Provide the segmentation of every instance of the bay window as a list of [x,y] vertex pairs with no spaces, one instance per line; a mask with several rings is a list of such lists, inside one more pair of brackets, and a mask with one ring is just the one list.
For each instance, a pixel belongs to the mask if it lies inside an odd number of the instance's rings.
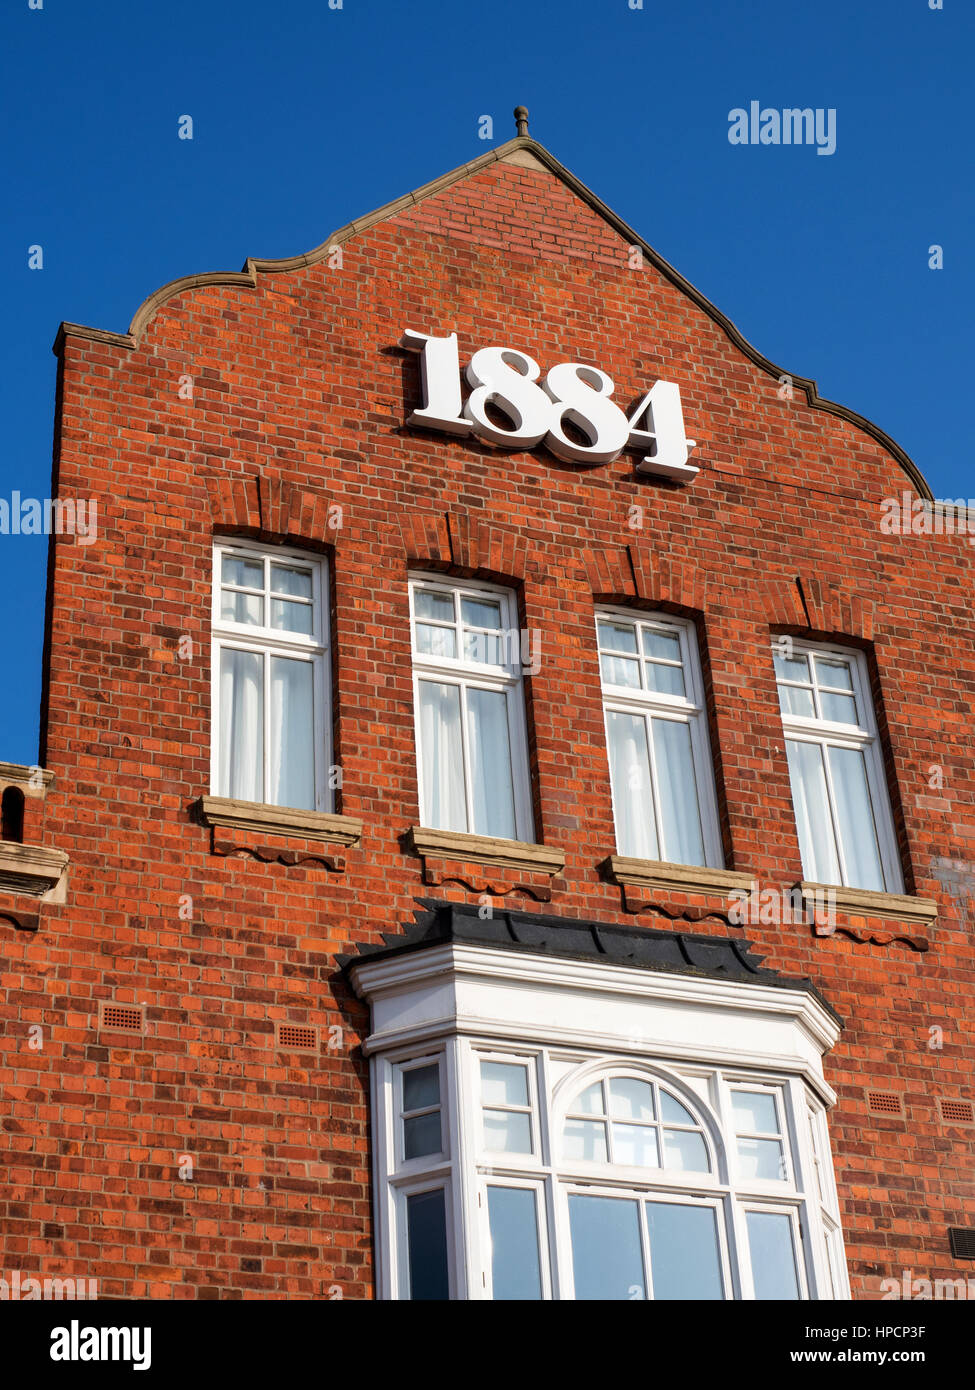
[[[394,1141],[380,1201],[390,1206],[399,1262],[387,1296],[412,1299],[441,1298],[628,1300],[800,1299],[835,1296],[837,1219],[833,1190],[822,1196],[816,1184],[819,1158],[804,1119],[807,1103],[802,1087],[788,1077],[639,1057],[607,1056],[558,1047],[511,1051],[505,1058],[476,1039],[456,1039],[445,1045],[440,1070],[453,1072],[458,1084],[441,1098],[453,1139],[422,1163]],[[400,1068],[416,1069],[406,1057],[378,1068],[380,1091],[402,1085]],[[451,1249],[450,1223],[467,1232],[467,1248]],[[466,1295],[460,1292],[464,1263],[475,1272]],[[499,1096],[513,1098],[518,1108],[495,1110]],[[818,1243],[818,1259],[808,1260],[804,1240]]]
[[522,841],[533,839],[518,619],[514,596],[509,590],[468,582],[461,584],[431,576],[413,576],[410,591],[416,737],[421,824],[426,827]]
[[902,893],[904,889],[865,659],[854,649],[825,647],[780,637],[773,642],[774,663],[804,876],[811,881],[879,892]]
[[329,810],[328,653],[325,562],[297,552],[263,548],[245,542],[226,541],[214,547],[212,642],[212,716],[211,789],[216,796],[307,810]]
[[[479,945],[473,908],[443,906],[442,913],[464,923],[457,939],[417,935],[417,947],[386,948],[353,964],[353,987],[371,1003],[372,1030],[363,1050],[370,1056],[380,1297],[395,1299],[642,1300],[816,1299],[849,1297],[825,1112],[835,1098],[823,1077],[819,1056],[839,1035],[835,1020],[806,984],[717,970],[714,979],[624,966],[595,951],[593,960],[551,954],[561,928],[546,918],[538,954],[499,947],[498,922],[484,926]],[[512,927],[526,943],[536,934],[530,917],[512,912]],[[410,1142],[408,1129],[421,1113],[431,1117],[423,1144]],[[673,931],[651,948],[673,960]],[[578,950],[579,924],[569,924]]]
[[690,623],[626,610],[604,609],[597,614],[597,633],[617,847],[622,856],[720,868],[723,863],[701,675],[694,630]]

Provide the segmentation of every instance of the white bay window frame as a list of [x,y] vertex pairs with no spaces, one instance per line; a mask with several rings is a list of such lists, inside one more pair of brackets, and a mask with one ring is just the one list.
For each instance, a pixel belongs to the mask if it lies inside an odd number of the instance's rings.
[[[658,721],[672,721],[688,728],[694,785],[682,789],[695,800],[700,827],[703,857],[696,862],[711,868],[724,868],[713,761],[707,725],[705,697],[696,632],[690,621],[630,608],[600,606],[595,615],[606,741],[618,852],[623,856],[675,863],[690,862],[670,850],[677,833],[668,827],[662,804],[662,788],[653,725]],[[617,778],[613,777],[611,714],[628,715],[643,719],[647,746],[655,854],[636,854],[627,832],[628,809]],[[636,635],[637,655],[634,664],[641,678],[640,688],[614,683],[605,675],[606,657],[629,660],[622,652],[605,647],[600,637],[601,623],[632,627]],[[679,664],[685,692],[669,694],[650,689],[646,674],[648,664],[677,670],[677,662],[648,659],[645,653],[648,636],[656,632],[679,642]],[[634,768],[632,773],[642,777],[642,769]]]
[[[754,1300],[756,1287],[749,1245],[748,1212],[787,1216],[792,1237],[796,1286],[799,1299],[850,1298],[825,1116],[835,1097],[822,1075],[821,1055],[839,1036],[836,1024],[815,998],[803,991],[667,975],[627,968],[540,957],[454,943],[355,968],[356,989],[372,1004],[372,1032],[363,1049],[370,1056],[379,1297],[409,1299],[402,1202],[421,1182],[445,1184],[449,1198],[448,1233],[450,1299],[480,1300],[494,1297],[489,1187],[527,1188],[534,1192],[541,1299],[575,1298],[569,1198],[572,1194],[622,1198],[638,1202],[645,1286],[629,1297],[648,1296],[653,1275],[647,1244],[647,1201],[714,1208],[723,1298]],[[710,1171],[634,1166],[564,1157],[562,1139],[565,1119],[592,1081],[613,1077],[640,1079],[662,1086],[691,1114],[705,1139]],[[426,1171],[398,1166],[394,1096],[398,1068],[431,1055],[431,1038],[441,1053],[448,1091],[443,1098],[448,1154],[432,1156]],[[481,1060],[527,1066],[534,1141],[533,1152],[489,1151],[482,1140]],[[737,1089],[775,1096],[777,1125],[787,1161],[779,1178],[744,1177],[737,1170],[733,1094]]]
[[[409,577],[410,619],[420,824],[424,827],[529,842],[534,840],[525,706],[520,651],[520,633],[516,597],[511,590],[474,581],[456,581],[437,574],[411,573]],[[502,835],[477,823],[471,728],[470,695],[479,691],[501,693],[504,697],[510,768],[513,822],[511,835]],[[458,690],[464,810],[464,823],[441,823],[450,817],[435,814],[425,789],[425,761],[431,755],[424,747],[421,688],[423,682]],[[464,599],[499,604],[500,615],[500,639],[496,640],[489,631],[466,623],[463,616]],[[432,654],[418,650],[418,624],[452,633],[456,655]],[[450,598],[453,604],[453,622],[434,620],[417,614],[417,594],[425,591]],[[485,656],[502,656],[502,660],[473,660],[464,656],[465,634],[483,642]]]
[[[233,783],[228,780],[229,770],[222,766],[221,750],[227,737],[221,700],[221,654],[234,651],[257,654],[262,660],[261,739],[261,796],[254,804],[285,805],[269,794],[272,762],[272,711],[271,688],[272,664],[274,657],[307,662],[312,672],[312,716],[307,732],[307,757],[312,763],[313,804],[299,809],[329,812],[334,808],[329,773],[331,762],[331,707],[327,566],[325,558],[290,548],[265,546],[230,537],[213,543],[211,674],[211,794],[234,798]],[[273,590],[272,567],[276,564],[308,573],[311,578],[311,631],[307,634],[271,626],[271,600],[304,602]],[[240,623],[222,616],[223,593],[238,593],[262,601],[263,623]],[[223,583],[222,573],[224,556],[263,564],[263,584],[261,588]]]
[[[819,748],[826,796],[825,819],[831,838],[830,844],[809,847],[804,844],[795,783],[790,774],[794,809],[805,878],[818,882],[837,882],[837,886],[898,894],[904,893],[904,880],[865,655],[854,648],[803,641],[789,637],[777,637],[772,640],[773,657],[784,658],[787,653],[805,660],[811,677],[807,683],[789,679],[776,670],[782,725],[787,747],[790,741]],[[848,863],[851,847],[841,834],[838,796],[828,752],[831,748],[852,750],[862,755],[883,884],[858,882]],[[855,701],[856,724],[832,720],[823,716],[824,698],[834,694]],[[827,662],[841,662],[850,673],[849,690],[819,680],[815,657]],[[785,710],[786,691],[808,691],[814,714],[806,715]],[[839,866],[838,880],[822,875],[809,860],[810,851],[819,856],[832,854]]]

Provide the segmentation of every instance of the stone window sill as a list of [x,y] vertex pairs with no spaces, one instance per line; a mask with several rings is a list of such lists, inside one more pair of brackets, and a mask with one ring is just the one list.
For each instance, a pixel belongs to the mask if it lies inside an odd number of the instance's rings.
[[195,803],[201,823],[212,827],[247,831],[257,834],[320,841],[324,843],[349,847],[358,845],[362,834],[362,820],[325,812],[312,811],[212,796],[203,796]]
[[565,863],[565,852],[542,845],[479,835],[412,826],[408,836],[409,847],[423,857],[485,864],[514,870],[521,873],[539,874],[551,877],[561,872]]
[[914,896],[861,890],[841,886],[802,881],[797,886],[805,902],[822,910],[823,903],[833,905],[844,914],[917,924],[930,925],[938,918],[938,904],[933,900]]
[[649,860],[612,855],[604,862],[609,879],[619,884],[649,889],[719,897],[724,899],[736,892],[750,892],[757,884],[756,876],[751,873]]
[[37,897],[42,896],[58,886],[68,862],[68,856],[64,851],[10,841],[0,841],[0,891],[12,893],[22,893]]

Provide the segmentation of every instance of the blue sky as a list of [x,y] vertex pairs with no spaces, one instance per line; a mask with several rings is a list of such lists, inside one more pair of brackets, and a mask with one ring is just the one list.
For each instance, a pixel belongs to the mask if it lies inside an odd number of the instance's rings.
[[[0,19],[3,209],[0,215],[2,468],[0,495],[48,496],[55,374],[51,345],[61,319],[124,332],[137,306],[156,286],[194,270],[238,270],[247,255],[278,257],[304,252],[346,222],[510,138],[514,104],[531,108],[531,132],[726,313],[753,344],[784,369],[816,378],[821,393],[875,420],[912,455],[938,496],[975,496],[970,441],[973,186],[970,171],[975,5],[963,0],[830,0],[804,4],[767,0],[642,0],[496,0],[484,5],[447,0],[344,0],[337,10],[326,0],[42,0],[5,1]],[[37,752],[46,539],[0,535],[4,678],[0,685],[0,759],[32,763]],[[820,157],[814,147],[732,146],[728,113],[755,100],[765,107],[835,108],[837,151]],[[194,140],[177,139],[179,116],[193,115]],[[477,138],[483,115],[493,116],[495,141]],[[944,269],[929,269],[928,247],[943,246]],[[31,245],[43,246],[43,270],[27,268]]]

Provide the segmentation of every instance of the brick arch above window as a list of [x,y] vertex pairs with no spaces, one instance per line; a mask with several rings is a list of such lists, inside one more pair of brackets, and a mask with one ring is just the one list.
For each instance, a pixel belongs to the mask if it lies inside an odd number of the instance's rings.
[[606,601],[635,598],[651,604],[694,613],[704,612],[707,605],[707,583],[705,574],[696,566],[656,552],[649,544],[632,543],[625,547],[608,547],[587,551],[584,560],[586,573],[593,595]]
[[409,564],[426,564],[457,571],[473,577],[491,578],[510,583],[532,579],[544,579],[543,567],[527,538],[517,531],[458,512],[411,512],[400,515],[400,526],[403,548]]
[[770,626],[873,641],[875,626],[875,602],[848,587],[830,584],[818,578],[800,575],[793,578],[772,579],[764,581],[761,592],[767,620]]
[[207,478],[207,487],[214,531],[243,533],[253,536],[291,538],[296,541],[337,543],[342,527],[335,524],[335,501],[326,494],[280,480],[259,475],[244,475],[235,477],[222,476]]

